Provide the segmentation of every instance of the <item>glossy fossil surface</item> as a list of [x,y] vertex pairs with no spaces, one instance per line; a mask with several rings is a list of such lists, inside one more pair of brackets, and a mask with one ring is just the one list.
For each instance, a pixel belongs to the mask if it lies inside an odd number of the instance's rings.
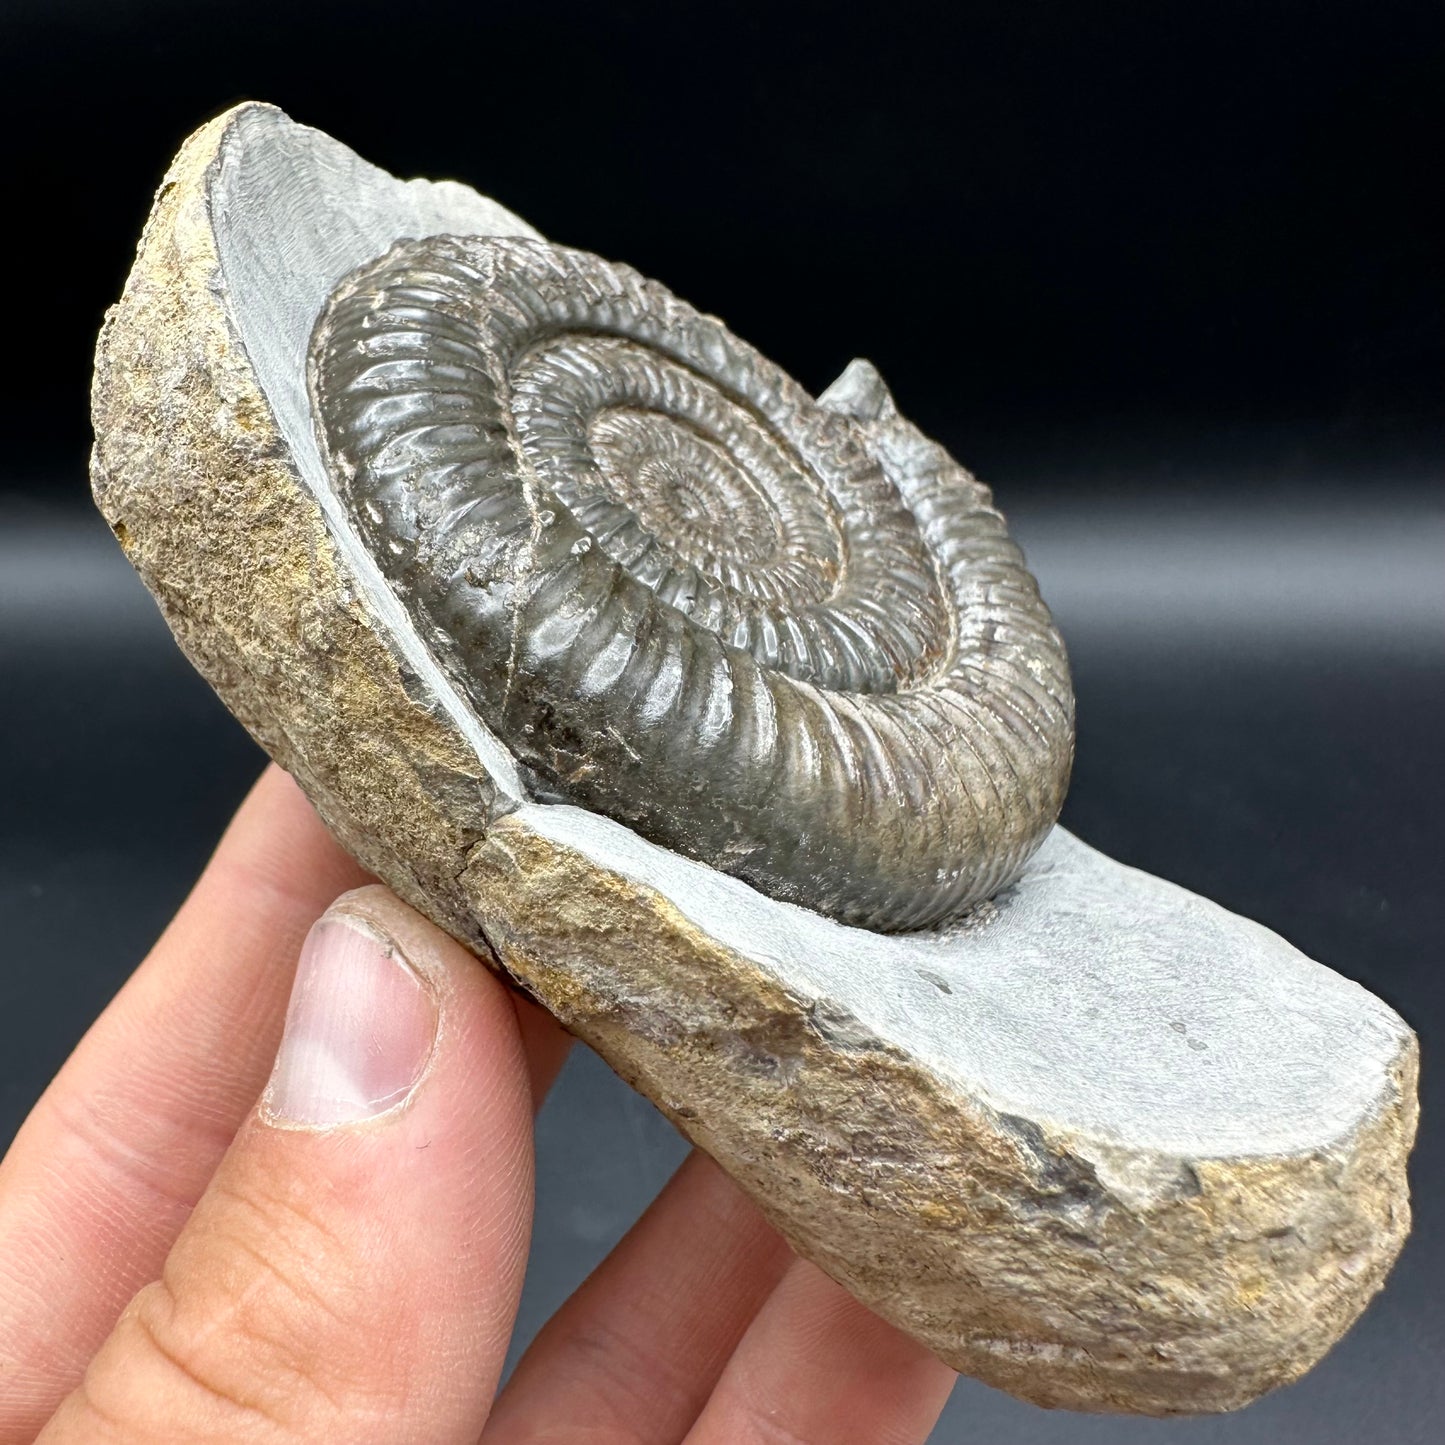
[[1011,882],[1058,817],[1072,754],[1072,699],[1064,647],[985,487],[896,414],[870,434],[843,410],[822,407],[751,347],[628,267],[535,240],[440,237],[403,243],[347,279],[333,296],[311,345],[311,385],[332,474],[379,566],[413,607],[472,705],[526,768],[534,797],[584,805],[771,893],[859,925],[890,931],[934,925]]

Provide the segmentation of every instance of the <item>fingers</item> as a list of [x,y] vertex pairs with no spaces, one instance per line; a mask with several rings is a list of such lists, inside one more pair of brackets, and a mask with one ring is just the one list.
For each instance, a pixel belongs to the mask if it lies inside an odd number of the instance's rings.
[[248,1119],[165,1262],[162,1278],[139,1293],[40,1439],[50,1445],[85,1443],[346,1440],[349,1445],[475,1442],[498,1377],[523,1276],[531,1200],[531,1090],[517,1017],[509,994],[471,956],[378,887],[345,897],[316,927],[304,948],[276,1066],[257,1112]]
[[555,1445],[586,1441],[590,1445],[674,1445],[697,1415],[747,1325],[793,1256],[738,1188],[705,1156],[694,1152],[616,1249],[549,1322],[521,1361],[495,1407],[482,1445],[518,1445],[543,1439]]
[[[0,1445],[27,1443],[72,1387],[130,1297],[158,1274],[167,1252],[266,1080],[280,1038],[294,963],[306,931],[333,898],[367,880],[356,864],[335,844],[294,782],[270,766],[245,801],[189,899],[149,956],[86,1036],[26,1122],[0,1167]],[[516,998],[538,1102],[565,1055],[568,1037],[543,1011]]]
[[81,1372],[127,1300],[159,1271],[161,1261],[265,1081],[281,1030],[294,961],[307,928],[337,894],[364,881],[362,871],[335,845],[295,784],[275,767],[267,769],[226,833],[210,865],[163,938],[88,1034],[22,1128],[0,1171],[0,1445],[28,1442]]
[[705,1156],[693,1154],[631,1232],[547,1325],[517,1367],[489,1420],[481,1445],[669,1445],[685,1437],[691,1445],[916,1445],[926,1439],[951,1390],[954,1374],[918,1345],[878,1319],[813,1266],[797,1260],[738,1188]]
[[743,1338],[686,1441],[686,1445],[884,1445],[917,1445],[926,1440],[949,1394],[955,1374],[920,1346],[873,1315],[810,1263],[795,1262]]

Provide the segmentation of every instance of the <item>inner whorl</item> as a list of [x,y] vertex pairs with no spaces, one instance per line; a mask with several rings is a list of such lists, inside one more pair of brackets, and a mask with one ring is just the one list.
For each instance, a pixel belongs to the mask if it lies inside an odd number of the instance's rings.
[[755,350],[632,269],[534,240],[436,237],[400,243],[338,284],[312,335],[309,378],[323,455],[362,538],[483,721],[514,751],[538,800],[570,802],[614,818],[655,842],[742,878],[761,890],[859,926],[890,932],[940,924],[1009,883],[1055,822],[1068,783],[1074,711],[1063,644],[986,487],[898,417],[868,426],[824,407]]

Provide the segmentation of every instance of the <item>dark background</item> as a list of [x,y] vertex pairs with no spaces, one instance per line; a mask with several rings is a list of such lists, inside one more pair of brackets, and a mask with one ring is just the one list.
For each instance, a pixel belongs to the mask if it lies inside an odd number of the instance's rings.
[[[10,370],[0,396],[0,1020],[0,1140],[4,1139],[178,902],[261,758],[180,656],[89,505],[84,476],[89,355],[103,308],[118,293],[153,189],[184,134],[237,98],[269,99],[396,173],[456,176],[495,196],[554,238],[627,260],[728,322],[818,391],[856,353],[876,361],[907,411],[996,487],[1071,644],[1080,704],[1079,765],[1064,820],[1090,842],[1260,919],[1396,1005],[1423,1036],[1425,1126],[1415,1160],[1416,1234],[1386,1291],[1344,1343],[1305,1381],[1232,1418],[1168,1423],[1048,1415],[965,1381],[934,1437],[940,1444],[1435,1441],[1445,1401],[1445,1142],[1432,1122],[1445,1104],[1431,1061],[1445,1034],[1440,964],[1445,626],[1441,101],[1445,82],[1438,6],[1401,3],[1019,3],[721,6],[259,3],[222,9],[174,0],[9,0],[0,15],[0,129],[7,145],[4,308]],[[538,1248],[522,1314],[528,1334],[638,1212],[683,1151],[668,1125],[580,1053],[542,1117]]]

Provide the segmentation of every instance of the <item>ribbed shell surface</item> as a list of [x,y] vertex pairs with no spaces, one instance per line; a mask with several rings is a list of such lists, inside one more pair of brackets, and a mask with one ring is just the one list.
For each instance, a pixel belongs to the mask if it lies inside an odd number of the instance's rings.
[[869,425],[820,405],[750,346],[629,268],[539,241],[439,237],[400,244],[340,283],[313,333],[309,377],[323,453],[362,538],[483,721],[515,752],[538,799],[580,804],[780,897],[857,925],[888,932],[940,924],[1009,883],[1055,822],[1068,783],[1073,709],[1066,656],[1035,584],[983,485],[896,414]]

